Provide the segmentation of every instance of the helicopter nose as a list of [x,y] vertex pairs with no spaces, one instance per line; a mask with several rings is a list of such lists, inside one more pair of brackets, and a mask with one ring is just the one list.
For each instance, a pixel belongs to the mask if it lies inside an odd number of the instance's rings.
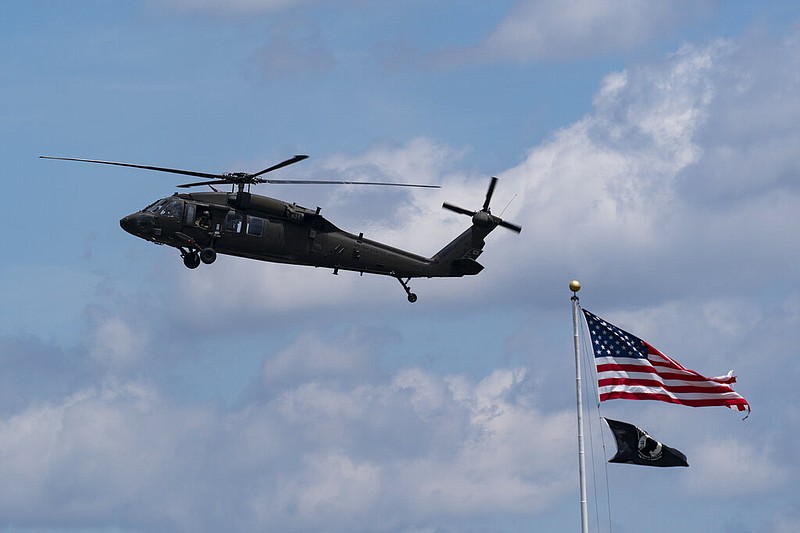
[[122,229],[131,234],[137,236],[141,236],[145,232],[152,229],[154,225],[154,220],[152,215],[140,212],[129,215],[120,220],[120,225]]
[[135,234],[135,221],[134,219],[135,215],[128,215],[120,220],[120,225],[122,229],[131,234]]

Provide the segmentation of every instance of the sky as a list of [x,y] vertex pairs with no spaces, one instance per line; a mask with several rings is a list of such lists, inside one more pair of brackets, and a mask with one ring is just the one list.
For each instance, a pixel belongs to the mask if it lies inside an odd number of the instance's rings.
[[[4,190],[4,251],[0,269],[0,530],[15,532],[255,531],[411,533],[569,531],[580,526],[571,279],[581,280],[580,305],[645,340],[691,369],[712,377],[734,370],[753,413],[618,400],[595,404],[586,331],[582,330],[591,531],[616,531],[796,532],[800,525],[800,411],[791,393],[800,378],[800,269],[800,5],[786,1],[641,2],[581,0],[453,1],[195,0],[11,1],[0,19],[0,152]],[[120,230],[118,219],[174,192],[175,175],[37,158],[42,155],[103,159],[212,172],[257,171],[296,154],[311,158],[276,172],[275,178],[390,181],[441,185],[437,190],[264,186],[255,191],[313,208],[345,230],[429,257],[468,226],[468,218],[441,209],[442,201],[478,210],[492,175],[499,178],[491,208],[524,230],[518,235],[500,228],[488,237],[477,277],[411,280],[420,301],[408,304],[402,287],[392,278],[219,257],[213,265],[187,271],[175,249],[151,245]],[[634,423],[687,456],[690,468],[661,469],[604,463],[616,450],[600,415]]]

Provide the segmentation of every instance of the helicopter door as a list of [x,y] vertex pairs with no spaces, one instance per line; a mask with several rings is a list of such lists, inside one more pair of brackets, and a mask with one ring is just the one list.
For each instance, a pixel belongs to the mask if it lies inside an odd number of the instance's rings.
[[183,201],[177,198],[172,197],[167,199],[161,204],[156,204],[160,206],[157,212],[157,230],[156,235],[171,236],[180,229],[183,218],[184,205]]
[[190,226],[194,224],[196,216],[196,205],[191,203],[187,202],[185,206],[185,224]]

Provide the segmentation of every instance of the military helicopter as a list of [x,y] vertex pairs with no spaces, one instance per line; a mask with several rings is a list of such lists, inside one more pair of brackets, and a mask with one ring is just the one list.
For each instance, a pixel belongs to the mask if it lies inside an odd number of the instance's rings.
[[[472,217],[472,225],[433,256],[428,258],[350,233],[340,229],[320,215],[320,207],[314,210],[273,198],[251,193],[250,186],[258,184],[347,184],[434,188],[439,186],[380,182],[264,179],[260,176],[307,159],[307,155],[298,155],[253,174],[243,172],[216,174],[145,165],[88,159],[46,156],[39,158],[103,164],[158,171],[202,178],[207,181],[180,184],[178,189],[210,185],[212,192],[175,193],[121,219],[119,224],[128,233],[159,245],[167,245],[178,249],[187,268],[194,269],[201,264],[213,264],[219,253],[264,261],[329,268],[336,274],[341,270],[390,276],[398,280],[406,292],[408,301],[414,303],[418,299],[409,286],[411,278],[454,277],[477,274],[484,268],[476,260],[483,250],[485,237],[498,226],[520,233],[521,227],[491,214],[489,206],[497,181],[492,176],[482,209],[473,211],[445,203],[443,208]],[[231,185],[231,192],[221,192],[214,186]]]

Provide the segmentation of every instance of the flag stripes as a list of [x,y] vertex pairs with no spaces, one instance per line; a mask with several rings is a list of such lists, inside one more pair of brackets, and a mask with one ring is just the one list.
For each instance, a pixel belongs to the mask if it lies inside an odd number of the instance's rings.
[[736,380],[732,373],[717,377],[707,377],[686,368],[640,339],[606,322],[588,311],[583,310],[590,332],[597,370],[598,390],[601,401],[614,399],[653,400],[696,407],[711,406],[723,406],[742,411],[751,411],[748,402],[730,387]]

